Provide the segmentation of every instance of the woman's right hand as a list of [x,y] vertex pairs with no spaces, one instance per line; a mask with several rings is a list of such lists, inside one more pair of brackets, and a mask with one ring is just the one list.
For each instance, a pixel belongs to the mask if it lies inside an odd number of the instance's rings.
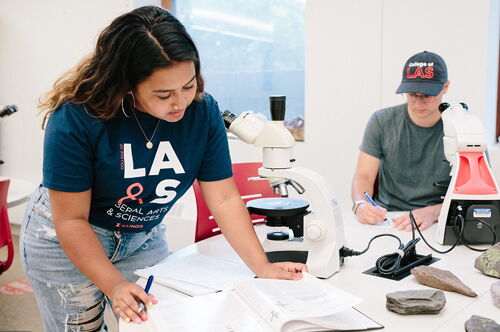
[[146,294],[143,288],[135,283],[131,283],[127,281],[123,281],[112,288],[108,295],[108,296],[112,302],[113,311],[121,317],[124,321],[128,323],[132,321],[138,324],[147,320],[147,315],[146,310],[142,310],[139,314],[138,310],[140,302],[144,303],[144,305],[149,307],[157,303],[157,301],[152,294]]
[[356,210],[356,215],[359,221],[364,224],[375,224],[384,221],[386,217],[387,211],[386,209],[379,206],[377,207],[372,205],[368,203],[365,203],[358,206]]

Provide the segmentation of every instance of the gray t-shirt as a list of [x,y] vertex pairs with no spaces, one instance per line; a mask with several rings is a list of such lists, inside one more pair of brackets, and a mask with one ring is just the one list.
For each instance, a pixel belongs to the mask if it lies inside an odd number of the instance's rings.
[[446,181],[450,180],[450,166],[444,155],[443,144],[443,124],[441,119],[433,127],[420,127],[413,122],[408,113],[407,104],[402,104],[377,111],[370,118],[367,124],[360,150],[381,160],[379,171],[379,183],[378,194],[376,198],[377,203],[391,211],[405,211],[437,204],[442,202],[441,193],[434,188],[433,183]]

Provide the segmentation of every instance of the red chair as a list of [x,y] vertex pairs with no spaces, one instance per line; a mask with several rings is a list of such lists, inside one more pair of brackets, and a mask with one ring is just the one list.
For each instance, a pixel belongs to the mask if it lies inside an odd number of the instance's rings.
[[7,261],[0,261],[0,274],[7,270],[11,265],[13,260],[14,254],[14,250],[11,233],[9,220],[7,210],[7,195],[10,182],[9,178],[4,180],[0,180],[0,248],[6,246],[7,246],[8,252]]
[[[279,195],[275,195],[267,180],[248,181],[248,178],[258,176],[258,170],[262,165],[262,163],[236,163],[232,165],[233,174],[233,178],[242,198],[245,203],[250,200],[258,198],[269,197],[279,197]],[[197,214],[195,237],[195,242],[197,242],[215,235],[221,234],[220,230],[215,220],[211,214],[204,200],[198,184],[196,180],[193,185],[196,201],[198,216]],[[251,215],[253,224],[264,222],[264,217],[257,215]]]

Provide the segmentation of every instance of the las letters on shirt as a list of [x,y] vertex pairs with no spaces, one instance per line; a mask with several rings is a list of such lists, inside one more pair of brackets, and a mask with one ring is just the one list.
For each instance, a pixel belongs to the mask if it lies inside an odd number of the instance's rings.
[[[185,172],[170,143],[171,142],[160,142],[148,175],[158,175],[161,169],[173,169],[176,174],[186,173]],[[153,200],[152,203],[165,204],[171,202],[177,195],[176,191],[171,190],[167,190],[168,187],[175,188],[181,183],[177,180],[173,179],[166,179],[157,184],[156,191],[156,195],[164,198],[158,198]],[[139,168],[135,169],[133,165],[132,146],[131,144],[124,144],[124,158],[125,178],[143,177],[146,176],[146,168]],[[166,156],[167,160],[163,160]]]

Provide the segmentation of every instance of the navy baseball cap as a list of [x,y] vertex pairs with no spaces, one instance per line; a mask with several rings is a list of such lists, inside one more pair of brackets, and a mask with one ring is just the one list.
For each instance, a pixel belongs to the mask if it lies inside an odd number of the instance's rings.
[[444,85],[448,80],[447,71],[447,67],[442,57],[432,52],[425,51],[420,53],[416,54],[409,58],[405,64],[402,75],[402,81],[396,93],[419,93],[431,96],[437,96],[442,90]]

